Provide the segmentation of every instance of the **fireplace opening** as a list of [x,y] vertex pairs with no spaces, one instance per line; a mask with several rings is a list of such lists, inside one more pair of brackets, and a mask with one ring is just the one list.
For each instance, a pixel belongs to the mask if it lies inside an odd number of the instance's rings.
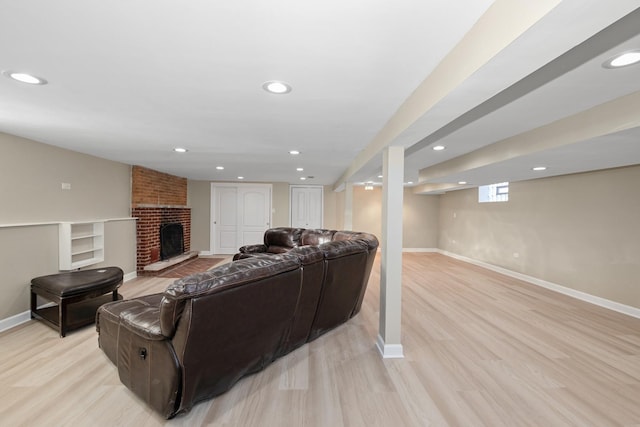
[[183,225],[180,223],[168,223],[160,226],[160,257],[162,261],[178,255],[182,255],[184,252],[184,248]]

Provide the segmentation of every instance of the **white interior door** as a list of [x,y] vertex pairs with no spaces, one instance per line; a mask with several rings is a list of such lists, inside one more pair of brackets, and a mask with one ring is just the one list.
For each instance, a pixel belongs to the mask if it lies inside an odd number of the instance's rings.
[[263,187],[238,187],[238,211],[239,215],[238,232],[238,239],[239,246],[262,243],[264,240],[264,233],[270,226],[270,215],[271,209],[270,196],[270,189]]
[[298,186],[291,186],[290,197],[290,202],[291,210],[290,214],[291,220],[290,222],[292,227],[311,228],[322,228],[323,198],[323,191],[322,187]]
[[239,247],[244,245],[262,243],[264,232],[270,227],[271,217],[271,185],[257,184],[220,184],[212,183],[212,190],[211,246],[215,254],[232,254],[237,252]]
[[212,224],[213,246],[215,254],[228,254],[236,252],[239,246],[237,236],[238,225],[237,198],[237,188],[224,186],[220,187],[214,186],[212,201],[214,205]]

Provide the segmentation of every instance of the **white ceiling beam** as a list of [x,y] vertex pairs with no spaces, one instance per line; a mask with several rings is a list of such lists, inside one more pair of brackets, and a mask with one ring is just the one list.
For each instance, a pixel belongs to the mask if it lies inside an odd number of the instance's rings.
[[465,36],[401,106],[366,148],[362,150],[343,174],[334,184],[333,188],[336,190],[363,168],[386,147],[392,144],[395,138],[492,58],[525,32],[561,2],[561,0],[542,0],[534,2],[523,0],[497,0],[476,23]]
[[637,109],[640,104],[640,92],[636,92],[537,128],[486,146],[472,152],[420,170],[420,182],[425,183],[438,178],[451,175],[538,152],[543,151],[640,126],[640,116]]

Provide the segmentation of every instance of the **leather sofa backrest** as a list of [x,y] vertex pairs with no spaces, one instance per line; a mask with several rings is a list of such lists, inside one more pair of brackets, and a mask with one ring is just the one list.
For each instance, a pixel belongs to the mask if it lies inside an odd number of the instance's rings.
[[267,252],[272,253],[284,253],[291,249],[300,245],[300,240],[303,230],[302,228],[280,227],[275,228],[271,228],[264,233],[264,243],[267,248]]
[[363,232],[337,231],[333,237],[333,241],[354,240],[362,240],[366,242],[369,250],[373,249],[377,249],[379,244],[378,240],[376,236],[372,234]]
[[306,229],[301,233],[300,245],[311,245],[315,246],[332,241],[336,230],[318,229]]
[[369,255],[367,243],[362,240],[343,240],[324,243],[318,247],[324,253],[324,280],[322,288],[322,292],[314,320],[309,335],[309,340],[312,340],[343,323],[352,317],[360,295],[363,282],[363,278]]
[[214,294],[251,282],[299,268],[300,262],[297,257],[284,254],[279,256],[249,258],[220,266],[212,270],[187,276],[174,282],[164,292],[160,307],[160,330],[164,336],[170,338],[174,335],[176,327],[184,309],[185,301],[191,298]]
[[362,240],[368,247],[368,254],[367,263],[364,271],[365,273],[362,277],[362,282],[361,291],[353,311],[352,316],[356,315],[360,310],[363,302],[371,271],[379,244],[379,242],[376,236],[370,233],[362,232],[338,231],[334,236],[334,241],[351,240]]
[[280,352],[280,355],[284,355],[301,346],[307,342],[318,305],[324,280],[324,254],[320,248],[316,246],[301,246],[292,249],[289,254],[297,257],[301,263],[302,267],[302,283],[300,295],[296,312],[294,316],[289,335]]
[[192,283],[188,282],[174,287],[171,291],[174,298],[186,298],[182,317],[178,322],[172,342],[178,360],[183,369],[180,411],[189,410],[194,403],[217,395],[227,390],[242,377],[262,369],[276,358],[283,343],[287,338],[299,299],[302,280],[301,263],[295,255],[284,254],[258,257],[235,261],[225,268],[215,268],[213,274],[205,274]]

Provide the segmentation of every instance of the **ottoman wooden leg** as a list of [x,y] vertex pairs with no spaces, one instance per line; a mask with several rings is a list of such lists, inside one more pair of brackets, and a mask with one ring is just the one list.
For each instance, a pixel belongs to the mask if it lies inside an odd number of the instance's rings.
[[66,333],[67,315],[67,305],[66,300],[62,299],[59,304],[59,327],[60,337],[65,337]]
[[31,299],[30,305],[31,307],[31,311],[30,315],[31,319],[34,319],[35,318],[34,313],[36,312],[37,308],[37,294],[35,294],[32,290],[31,293]]

